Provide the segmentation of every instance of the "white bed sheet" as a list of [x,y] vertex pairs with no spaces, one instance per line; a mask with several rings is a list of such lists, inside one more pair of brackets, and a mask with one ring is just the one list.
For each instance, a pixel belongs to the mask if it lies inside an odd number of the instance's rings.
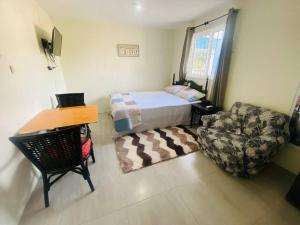
[[191,113],[191,104],[196,102],[190,102],[177,96],[171,94],[164,91],[156,91],[154,92],[136,92],[130,93],[136,103],[141,110],[142,124],[134,128],[131,132],[142,132],[148,130],[159,128],[163,128],[171,126],[184,125],[188,125],[190,121]]
[[132,97],[139,107],[139,108],[143,109],[156,108],[166,107],[173,106],[190,105],[192,103],[190,102],[177,96],[164,91],[154,91],[152,92],[136,92],[130,93]]

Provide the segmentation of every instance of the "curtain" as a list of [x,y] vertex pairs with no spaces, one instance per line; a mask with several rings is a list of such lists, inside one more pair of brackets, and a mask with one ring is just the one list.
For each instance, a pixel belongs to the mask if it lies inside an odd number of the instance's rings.
[[194,28],[193,27],[189,27],[186,29],[186,33],[183,48],[181,60],[180,64],[179,77],[179,81],[184,81],[186,77],[187,70],[187,66],[189,55],[191,44],[194,32]]
[[290,125],[291,137],[291,143],[296,144],[294,145],[300,146],[300,93],[296,102],[295,109],[294,107],[293,113],[291,119]]
[[231,54],[232,50],[233,39],[235,26],[237,15],[239,10],[237,9],[230,9],[229,12],[227,19],[222,46],[221,51],[219,58],[217,70],[213,81],[211,90],[210,95],[210,101],[215,105],[219,107],[223,107],[225,93],[230,63]]

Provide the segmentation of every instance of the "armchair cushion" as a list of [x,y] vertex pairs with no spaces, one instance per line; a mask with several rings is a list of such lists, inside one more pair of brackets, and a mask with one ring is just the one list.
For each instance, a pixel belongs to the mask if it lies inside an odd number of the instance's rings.
[[90,138],[88,138],[82,145],[82,158],[85,159],[90,155],[90,153],[92,146],[92,142]]
[[210,115],[204,116],[201,118],[204,126],[208,128],[213,128],[218,129],[224,132],[230,132],[236,134],[241,134],[241,117],[235,114],[232,114],[228,112],[218,112],[218,113]]
[[283,130],[284,128],[283,126],[286,122],[286,118],[281,114],[267,110],[262,109],[258,115],[252,114],[246,116],[244,121],[243,132],[244,133],[250,137],[254,137],[262,135],[266,130],[275,130],[273,129],[279,130]]
[[241,118],[242,124],[241,131],[250,138],[262,135],[265,129],[274,129],[284,133],[288,138],[289,134],[289,127],[288,129],[289,121],[289,117],[281,113],[270,110],[262,107],[258,107],[253,105],[239,102],[236,102],[231,108],[230,113],[237,115]]

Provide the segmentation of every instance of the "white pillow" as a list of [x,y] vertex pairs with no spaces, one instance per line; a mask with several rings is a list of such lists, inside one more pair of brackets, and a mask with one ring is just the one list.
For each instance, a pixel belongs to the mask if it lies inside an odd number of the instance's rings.
[[176,96],[183,98],[191,102],[196,101],[204,97],[206,95],[194,89],[187,87],[184,89],[183,89],[176,93]]
[[174,95],[180,91],[186,88],[186,86],[180,85],[171,85],[173,86],[169,86],[163,89],[165,90],[165,91],[169,93],[174,94]]

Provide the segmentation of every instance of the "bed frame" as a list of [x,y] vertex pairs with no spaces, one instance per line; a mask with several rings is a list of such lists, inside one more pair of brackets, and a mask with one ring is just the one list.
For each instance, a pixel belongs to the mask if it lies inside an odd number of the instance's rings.
[[[208,87],[208,77],[206,80],[205,88],[203,85],[199,85],[195,82],[191,80],[186,80],[173,82],[173,85],[182,85],[189,86],[189,87],[198,91],[204,94],[207,95],[208,91],[207,89]],[[205,100],[206,98],[206,97],[205,95]]]
[[[144,113],[142,117],[143,119],[142,123],[138,126],[137,126],[130,130],[129,129],[125,131],[117,132],[115,123],[114,122],[115,128],[113,135],[114,138],[121,136],[128,133],[132,133],[141,132],[152,129],[168,127],[175,126],[179,124],[184,125],[190,124],[190,117],[191,107],[189,103],[182,102],[185,104],[176,106],[178,109],[170,113],[175,106],[170,106],[171,108],[166,110],[166,107],[169,107],[167,103],[165,107],[158,107],[150,108],[150,112],[151,116],[146,116],[149,115],[149,111],[147,112],[149,108],[142,111],[141,114]],[[207,105],[208,102],[206,98],[207,92],[207,87],[208,81],[205,85],[199,85],[195,82],[191,80],[177,81],[173,80],[172,85],[182,85],[187,86],[204,94],[203,98],[199,99],[203,105]],[[160,119],[165,117],[169,119],[163,120]],[[157,110],[163,109],[161,112]],[[124,109],[117,109],[122,111]],[[156,111],[155,117],[153,115]],[[168,95],[170,94],[165,93]],[[113,118],[113,114],[112,115]]]

